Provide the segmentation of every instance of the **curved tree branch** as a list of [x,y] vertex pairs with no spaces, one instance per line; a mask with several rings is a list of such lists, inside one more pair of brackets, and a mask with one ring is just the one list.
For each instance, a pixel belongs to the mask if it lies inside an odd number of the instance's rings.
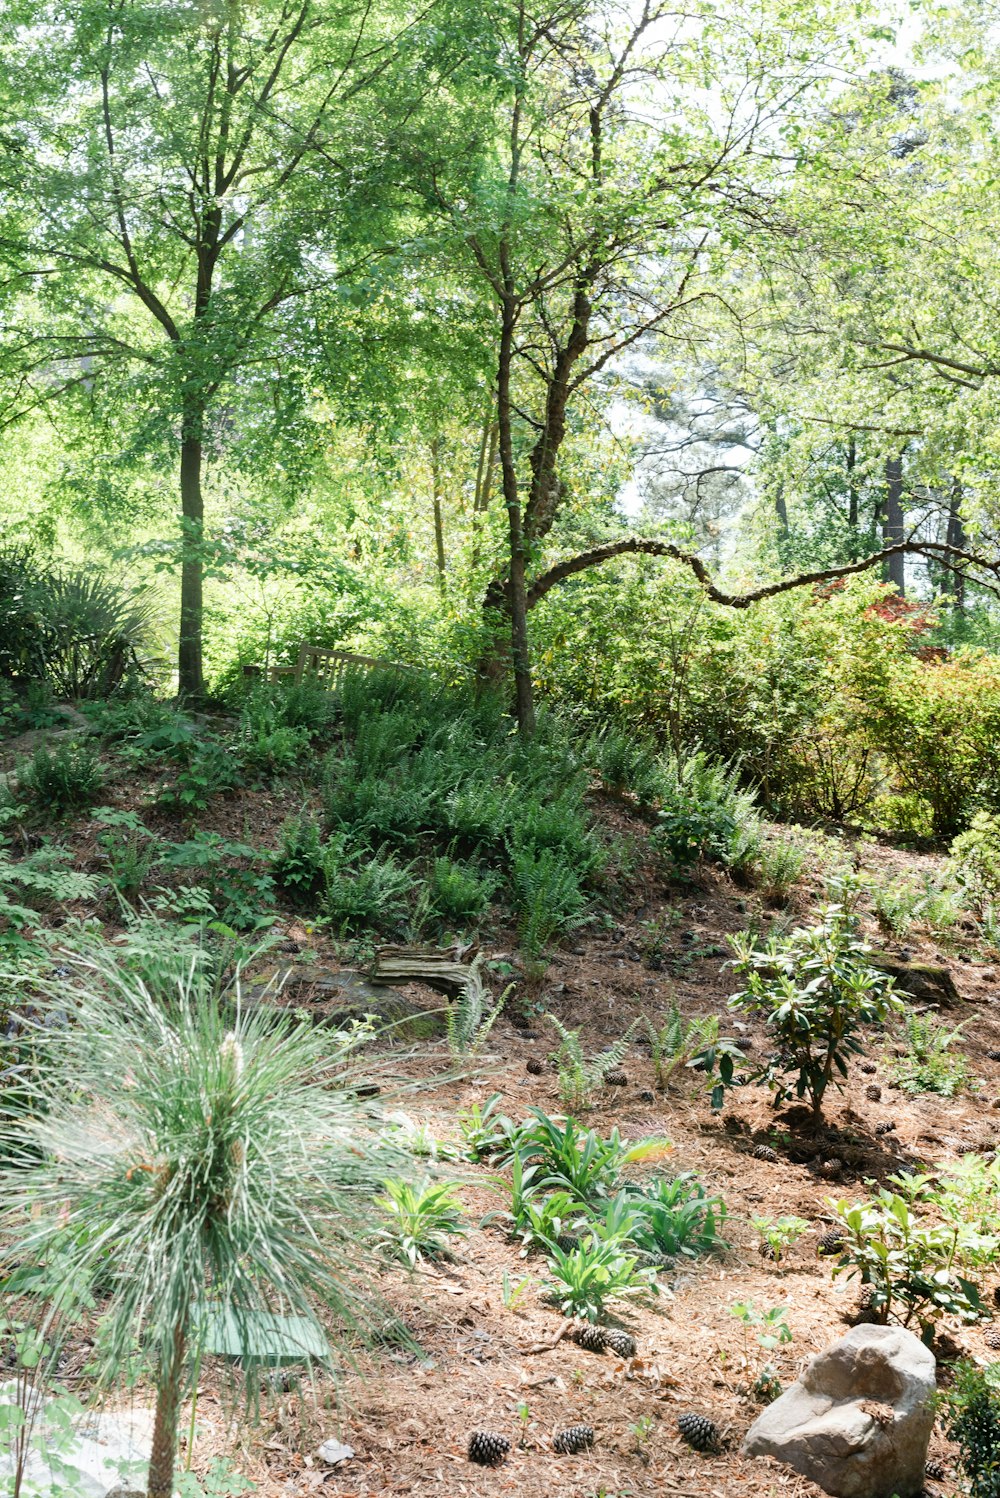
[[[894,556],[905,554],[920,554],[944,564],[961,564],[991,573],[997,582],[982,584],[1000,596],[1000,556],[994,562],[976,554],[947,544],[924,541],[906,541],[883,549],[862,560],[840,566],[804,573],[740,594],[727,593],[716,585],[701,559],[671,543],[651,538],[633,537],[601,546],[558,563],[536,578],[528,589],[528,607],[532,607],[553,587],[573,575],[625,554],[641,554],[666,557],[689,567],[710,599],[724,606],[743,609],[763,600],[798,588],[832,581],[869,570]],[[490,591],[492,606],[502,606],[506,586],[499,582]]]

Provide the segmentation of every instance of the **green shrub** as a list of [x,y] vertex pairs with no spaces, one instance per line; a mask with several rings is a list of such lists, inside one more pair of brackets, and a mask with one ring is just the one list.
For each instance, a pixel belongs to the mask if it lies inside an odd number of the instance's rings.
[[[903,1003],[892,991],[891,980],[868,962],[869,950],[857,935],[858,920],[838,905],[823,907],[819,923],[770,940],[765,948],[757,949],[749,932],[733,938],[735,972],[746,980],[746,988],[729,998],[730,1009],[762,1016],[778,1053],[756,1075],[774,1091],[776,1103],[794,1097],[808,1099],[815,1117],[820,1115],[827,1086],[847,1076],[848,1060],[862,1050],[861,1027],[883,1020]],[[723,1086],[732,1081],[734,1057],[720,1049],[718,1061]]]
[[165,783],[160,788],[155,801],[158,806],[185,816],[207,809],[214,797],[228,792],[242,785],[244,780],[241,760],[234,750],[214,738],[196,739],[185,752],[185,759],[173,780]]
[[59,816],[91,806],[98,798],[104,786],[104,777],[98,756],[88,743],[74,745],[60,744],[54,751],[41,744],[30,759],[18,765],[16,780],[18,793],[35,810],[48,815]]
[[553,1243],[548,1251],[548,1278],[543,1287],[549,1299],[558,1306],[564,1315],[582,1317],[592,1322],[600,1320],[609,1298],[658,1293],[655,1269],[641,1266],[636,1255],[627,1253],[623,1238],[603,1239],[591,1232],[578,1246],[565,1250]]
[[392,1254],[413,1267],[421,1259],[437,1259],[449,1256],[449,1239],[456,1235],[463,1235],[468,1231],[462,1221],[463,1213],[455,1195],[456,1185],[449,1183],[425,1181],[419,1185],[411,1185],[408,1181],[388,1180],[384,1182],[385,1194],[375,1200],[387,1219],[381,1234],[382,1241]]
[[539,1166],[534,1189],[567,1191],[577,1200],[588,1206],[612,1193],[627,1165],[663,1158],[672,1148],[670,1142],[662,1137],[641,1140],[632,1145],[624,1144],[616,1128],[605,1141],[594,1131],[582,1130],[572,1118],[560,1125],[539,1109],[532,1109],[530,1118],[519,1126],[512,1138],[513,1149],[524,1164]]
[[212,998],[197,970],[188,973],[167,1005],[109,965],[75,964],[72,1007],[76,1023],[37,1026],[36,1044],[46,1056],[31,1083],[33,1111],[0,1131],[0,1233],[8,1251],[27,1270],[66,1256],[77,1297],[63,1296],[57,1318],[78,1336],[94,1324],[79,1295],[105,1280],[109,1255],[114,1267],[87,1376],[93,1386],[110,1388],[127,1378],[141,1346],[156,1391],[157,1417],[151,1459],[160,1492],[170,1494],[180,1406],[199,1379],[213,1327],[225,1323],[245,1347],[273,1322],[276,1310],[296,1318],[289,1329],[324,1357],[328,1321],[348,1343],[376,1319],[372,1284],[373,1200],[387,1169],[404,1176],[410,1162],[385,1139],[371,1102],[338,1085],[344,1059],[328,1032],[262,1011],[238,1016]]
[[944,1397],[948,1420],[947,1434],[959,1447],[959,1466],[969,1481],[969,1498],[1000,1498],[1000,1395],[995,1364],[985,1369],[967,1363],[958,1365],[953,1384]]
[[982,1263],[995,1257],[998,1241],[964,1222],[942,1222],[925,1211],[922,1216],[915,1208],[934,1208],[934,1193],[928,1182],[918,1179],[905,1185],[896,1179],[897,1191],[881,1188],[869,1201],[851,1205],[842,1200],[834,1206],[846,1243],[833,1274],[859,1275],[870,1291],[870,1312],[881,1325],[893,1321],[909,1328],[915,1321],[926,1340],[931,1340],[935,1324],[942,1316],[955,1316],[971,1322],[988,1313],[976,1282]]
[[564,1107],[573,1112],[587,1108],[592,1104],[594,1093],[603,1085],[606,1074],[619,1068],[628,1051],[637,1024],[632,1025],[614,1045],[595,1055],[587,1056],[584,1051],[579,1030],[568,1030],[554,1015],[544,1016],[557,1032],[560,1041],[554,1055],[558,1071],[560,1099]]
[[973,903],[981,909],[990,905],[1000,897],[1000,816],[979,811],[973,818],[967,831],[959,835],[951,844],[951,869],[968,891]]
[[729,1246],[720,1231],[728,1214],[722,1197],[708,1195],[702,1183],[691,1173],[683,1173],[671,1179],[663,1178],[637,1192],[628,1191],[629,1204],[637,1214],[637,1222],[631,1234],[632,1239],[642,1251],[662,1259],[691,1258],[724,1252]]
[[525,953],[533,958],[538,957],[553,938],[579,926],[582,922],[587,902],[576,871],[559,852],[549,848],[521,847],[512,856],[511,881],[514,907],[517,915],[520,940]]
[[867,707],[870,735],[895,771],[902,788],[920,797],[928,807],[934,832],[941,837],[953,837],[969,825],[977,810],[1000,811],[1000,662],[983,652],[964,650],[945,661],[925,662],[910,656],[871,681]]
[[671,999],[668,1009],[658,1025],[646,1020],[646,1028],[650,1043],[654,1072],[655,1086],[665,1090],[676,1070],[687,1066],[709,1046],[717,1042],[719,1033],[719,1019],[717,1015],[697,1017],[685,1022],[675,999]]
[[16,680],[42,682],[57,696],[74,699],[105,699],[129,681],[148,674],[156,665],[149,653],[157,628],[152,597],[142,589],[131,589],[92,568],[64,573],[39,564],[28,548],[11,547],[0,553],[0,673]]

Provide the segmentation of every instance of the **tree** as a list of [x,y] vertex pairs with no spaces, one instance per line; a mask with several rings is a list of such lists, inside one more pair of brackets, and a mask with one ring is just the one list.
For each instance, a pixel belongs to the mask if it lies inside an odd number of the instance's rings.
[[[173,453],[178,466],[181,578],[178,672],[182,695],[201,695],[206,461],[225,447],[287,440],[321,376],[346,388],[354,309],[372,295],[372,267],[388,246],[385,236],[373,232],[372,181],[380,183],[379,214],[390,217],[394,184],[384,168],[395,147],[393,133],[411,124],[460,45],[455,8],[430,3],[416,14],[362,0],[264,0],[250,8],[229,0],[163,6],[151,0],[77,0],[69,7],[11,0],[0,50],[0,258],[7,276],[3,356],[5,425],[61,397],[88,409],[115,410],[135,446]],[[368,119],[378,98],[378,128]]]
[[[625,352],[657,337],[692,341],[694,311],[725,294],[725,271],[736,245],[750,234],[767,234],[775,221],[773,161],[786,115],[791,123],[805,92],[833,65],[834,16],[816,11],[807,22],[779,1],[770,9],[735,5],[719,16],[709,4],[681,16],[663,0],[645,0],[640,9],[572,4],[533,10],[517,0],[496,32],[493,48],[501,75],[492,158],[463,173],[464,162],[438,159],[430,163],[428,194],[445,216],[449,241],[484,288],[493,308],[499,459],[507,521],[506,557],[484,601],[507,622],[519,722],[530,733],[533,710],[527,619],[531,604],[559,578],[617,552],[600,548],[531,578],[571,498],[560,462],[587,405],[606,403],[609,376]],[[495,674],[504,659],[495,647],[487,664]],[[629,538],[619,549],[657,551]]]

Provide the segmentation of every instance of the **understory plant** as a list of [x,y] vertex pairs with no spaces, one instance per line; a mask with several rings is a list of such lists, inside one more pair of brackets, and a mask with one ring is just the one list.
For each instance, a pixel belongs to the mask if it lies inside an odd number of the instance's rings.
[[[776,1052],[753,1076],[770,1087],[776,1104],[793,1097],[808,1100],[814,1120],[820,1117],[827,1088],[847,1076],[849,1059],[861,1051],[863,1026],[884,1022],[889,1014],[904,1007],[888,976],[869,962],[870,952],[858,934],[858,918],[840,905],[822,906],[818,923],[772,939],[763,947],[757,947],[751,934],[745,933],[731,939],[736,956],[731,964],[746,986],[728,1000],[730,1009],[763,1017]],[[735,1064],[731,1050],[720,1047],[717,1055],[720,1083],[715,1090],[715,1101],[721,1102],[721,1088],[732,1084]]]
[[600,1320],[608,1299],[639,1294],[657,1294],[656,1268],[643,1266],[636,1254],[627,1252],[626,1240],[621,1237],[605,1238],[590,1233],[576,1245],[564,1250],[554,1243],[548,1253],[549,1279],[543,1284],[546,1293],[565,1315],[582,1317],[592,1322]]
[[730,1309],[733,1316],[740,1322],[743,1332],[743,1363],[749,1377],[748,1390],[751,1397],[763,1403],[770,1403],[781,1394],[782,1388],[778,1370],[771,1356],[778,1347],[786,1345],[794,1339],[786,1318],[786,1306],[775,1306],[762,1310],[751,1300],[735,1303]]
[[793,1215],[787,1215],[775,1219],[759,1216],[751,1217],[751,1225],[760,1237],[762,1252],[775,1263],[780,1264],[790,1249],[809,1228],[809,1221]]
[[959,1447],[959,1464],[969,1483],[969,1498],[1000,1498],[1000,1367],[995,1363],[984,1369],[968,1363],[958,1365],[953,1383],[944,1398],[947,1421],[947,1434]]
[[719,1039],[719,1019],[717,1015],[698,1016],[690,1020],[684,1020],[675,999],[671,999],[667,1010],[657,1024],[648,1019],[645,1022],[653,1065],[655,1086],[662,1090],[668,1087],[671,1079],[678,1070],[689,1065],[705,1049]]
[[599,1053],[589,1056],[585,1053],[579,1030],[569,1030],[555,1016],[548,1014],[546,1018],[556,1031],[560,1041],[554,1055],[558,1071],[560,1099],[564,1107],[571,1111],[581,1111],[591,1106],[595,1094],[609,1073],[619,1068],[627,1053],[638,1022],[634,1023],[616,1043]]
[[167,995],[154,997],[141,979],[108,964],[70,958],[57,997],[67,1022],[39,1027],[40,1060],[30,1084],[30,1114],[0,1129],[0,1266],[43,1267],[59,1256],[71,1267],[73,1292],[52,1309],[71,1327],[83,1292],[100,1284],[103,1300],[94,1352],[94,1378],[106,1388],[136,1371],[138,1354],[151,1371],[156,1410],[148,1477],[148,1498],[172,1498],[179,1411],[198,1369],[212,1326],[227,1321],[246,1345],[257,1323],[292,1314],[325,1346],[316,1306],[326,1303],[346,1338],[365,1324],[371,1304],[372,1201],[387,1172],[404,1173],[408,1156],[380,1138],[370,1104],[340,1085],[344,1057],[325,1032],[260,1009],[248,1015],[219,1002],[195,965]]
[[868,1201],[859,1203],[831,1202],[845,1241],[833,1275],[859,1276],[868,1291],[870,1314],[881,1324],[895,1322],[907,1328],[915,1324],[927,1342],[932,1339],[936,1322],[945,1314],[973,1322],[987,1312],[978,1287],[983,1267],[994,1259],[999,1245],[996,1236],[981,1232],[975,1224],[961,1219],[943,1220],[937,1208],[935,1183],[928,1177],[894,1178],[891,1183],[894,1189],[880,1188]]
[[962,1033],[963,1024],[950,1027],[938,1021],[931,1014],[921,1014],[909,1008],[904,1015],[905,1053],[890,1063],[889,1071],[892,1082],[908,1093],[931,1092],[950,1098],[969,1084],[968,1066],[964,1056],[951,1049]]
[[413,1267],[421,1258],[434,1259],[448,1256],[448,1238],[466,1233],[461,1208],[455,1194],[456,1188],[454,1183],[432,1181],[426,1177],[422,1183],[414,1184],[404,1180],[388,1179],[384,1182],[385,1194],[376,1199],[376,1204],[385,1215],[385,1225],[381,1232],[382,1241],[392,1254]]

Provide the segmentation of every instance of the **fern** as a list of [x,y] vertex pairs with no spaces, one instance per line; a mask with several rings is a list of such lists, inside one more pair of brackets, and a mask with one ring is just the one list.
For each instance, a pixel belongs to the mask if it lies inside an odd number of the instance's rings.
[[555,1054],[558,1071],[560,1098],[566,1110],[573,1111],[589,1107],[594,1094],[603,1083],[606,1075],[620,1066],[627,1053],[638,1022],[634,1022],[613,1046],[595,1056],[585,1057],[581,1043],[579,1030],[569,1030],[554,1016],[549,1013],[546,1017],[558,1034],[560,1042]]
[[673,998],[658,1029],[648,1018],[645,1022],[650,1042],[656,1085],[661,1090],[667,1087],[672,1076],[680,1068],[687,1065],[701,1051],[718,1039],[719,1020],[717,1015],[704,1016],[685,1021],[676,1002]]
[[586,901],[576,871],[558,851],[548,848],[520,848],[513,855],[512,878],[515,906],[518,911],[521,946],[529,957],[537,958],[553,936],[581,923]]
[[473,965],[470,976],[458,998],[448,1006],[446,1024],[447,1042],[450,1053],[455,1057],[478,1054],[489,1035],[513,987],[509,984],[493,1007],[487,1012],[485,989],[479,974],[479,958]]

